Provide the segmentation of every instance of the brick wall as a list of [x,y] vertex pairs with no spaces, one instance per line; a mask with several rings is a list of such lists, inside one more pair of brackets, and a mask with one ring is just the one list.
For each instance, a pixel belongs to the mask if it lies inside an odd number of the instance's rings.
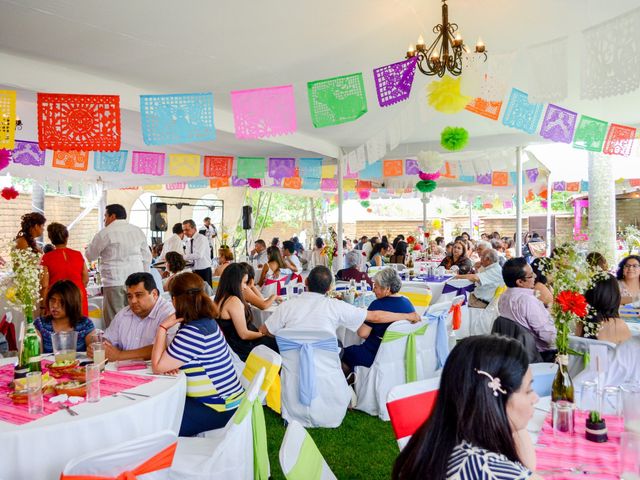
[[618,198],[616,201],[616,217],[617,221],[616,228],[619,230],[623,230],[625,226],[630,225],[640,226],[640,199],[636,198]]
[[[6,257],[9,247],[12,243],[20,227],[20,219],[22,215],[31,211],[31,194],[21,194],[16,200],[2,201],[2,209],[0,213],[0,256]],[[45,199],[45,216],[47,220],[47,224],[55,221],[68,226],[84,209],[80,204],[80,198],[47,195]],[[98,210],[94,209],[78,223],[74,227],[70,232],[69,247],[83,251],[85,246],[97,231],[98,227]],[[44,240],[48,244],[48,239],[45,231]]]

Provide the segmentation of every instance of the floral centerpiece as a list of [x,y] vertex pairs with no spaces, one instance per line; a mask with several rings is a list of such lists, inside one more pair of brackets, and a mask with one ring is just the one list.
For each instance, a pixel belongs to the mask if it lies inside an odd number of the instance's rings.
[[586,320],[589,309],[584,293],[593,283],[599,272],[590,267],[585,258],[573,245],[566,245],[556,249],[552,258],[546,259],[544,266],[544,271],[551,283],[554,301],[551,307],[551,314],[554,320],[557,333],[556,339],[558,371],[552,387],[552,401],[563,400],[574,401],[573,385],[568,372],[568,359],[570,354],[584,356],[585,362],[589,359],[586,354],[572,350],[569,346],[569,335],[575,331],[576,322],[582,322],[585,333],[591,333],[595,331],[595,325]]
[[337,233],[332,226],[328,228],[329,234],[326,244],[323,250],[327,257],[328,261],[328,268],[332,271],[333,265],[333,260],[337,253]]
[[11,248],[10,255],[13,273],[6,277],[0,286],[0,290],[4,295],[8,305],[15,310],[24,313],[26,318],[32,318],[34,310],[40,300],[41,277],[43,269],[40,263],[40,256],[29,249],[21,249]]

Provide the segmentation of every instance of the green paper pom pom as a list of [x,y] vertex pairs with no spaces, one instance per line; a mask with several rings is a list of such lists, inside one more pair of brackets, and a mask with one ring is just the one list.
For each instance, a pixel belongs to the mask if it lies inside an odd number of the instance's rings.
[[458,151],[464,149],[468,142],[469,136],[468,131],[461,127],[445,127],[441,134],[441,143],[442,147],[450,151]]
[[416,185],[416,187],[420,192],[427,193],[431,192],[435,190],[437,186],[437,182],[436,182],[432,180],[420,180]]
[[363,201],[360,202],[360,203],[362,207],[367,208],[370,206],[370,202],[367,200]]

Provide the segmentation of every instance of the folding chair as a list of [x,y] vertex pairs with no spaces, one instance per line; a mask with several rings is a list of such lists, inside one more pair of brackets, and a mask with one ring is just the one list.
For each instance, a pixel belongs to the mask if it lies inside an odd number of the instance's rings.
[[177,438],[175,433],[169,430],[165,430],[151,435],[131,440],[125,443],[90,453],[71,460],[66,464],[59,480],[78,480],[92,477],[101,478],[135,478],[144,475],[144,480],[165,480],[169,478],[169,469],[173,462],[177,444]]
[[413,434],[427,419],[430,415],[435,405],[440,383],[440,377],[436,377],[420,381],[396,386],[390,390],[387,401],[387,407],[396,439],[400,450],[404,448]]
[[310,436],[301,424],[296,421],[291,421],[288,426],[279,452],[280,465],[287,480],[308,480],[312,479],[323,480],[337,480],[337,478],[333,473]]

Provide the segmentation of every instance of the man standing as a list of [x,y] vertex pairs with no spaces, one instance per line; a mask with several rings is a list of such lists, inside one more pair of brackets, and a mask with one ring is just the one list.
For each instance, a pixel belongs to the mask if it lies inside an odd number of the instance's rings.
[[254,244],[254,249],[250,253],[250,262],[257,262],[257,267],[260,268],[267,263],[268,259],[266,251],[266,243],[261,239],[257,239]]
[[213,259],[215,249],[214,244],[215,240],[217,237],[217,230],[215,226],[211,222],[211,217],[205,217],[203,221],[204,225],[199,231],[199,233],[203,234],[207,239],[209,243],[210,247],[210,255]]
[[195,222],[189,219],[182,222],[183,232],[186,237],[184,258],[188,261],[193,261],[192,271],[201,277],[207,285],[211,286],[212,278],[210,251],[210,245],[208,239],[197,231]]
[[[126,280],[128,306],[119,311],[105,332],[105,356],[110,361],[137,359],[150,359],[155,336],[159,326],[162,322],[175,315],[175,310],[171,302],[159,296],[158,290],[151,274],[144,272],[138,272],[129,276]],[[88,354],[92,357],[92,352],[89,345]]]
[[291,269],[295,273],[302,273],[302,265],[300,259],[294,254],[295,250],[294,243],[289,240],[283,242],[283,259],[286,267]]
[[175,252],[184,255],[184,245],[183,241],[184,235],[181,223],[175,223],[172,229],[172,236],[167,239],[163,244],[163,248],[159,257],[159,261],[164,261],[165,257],[168,252]]
[[85,250],[85,255],[88,261],[101,260],[100,270],[103,286],[103,315],[105,326],[109,326],[116,313],[126,305],[126,297],[125,280],[131,273],[145,271],[149,271],[151,256],[146,237],[140,228],[130,224],[126,220],[127,215],[124,206],[117,204],[106,205],[104,217],[105,228],[96,234]]

